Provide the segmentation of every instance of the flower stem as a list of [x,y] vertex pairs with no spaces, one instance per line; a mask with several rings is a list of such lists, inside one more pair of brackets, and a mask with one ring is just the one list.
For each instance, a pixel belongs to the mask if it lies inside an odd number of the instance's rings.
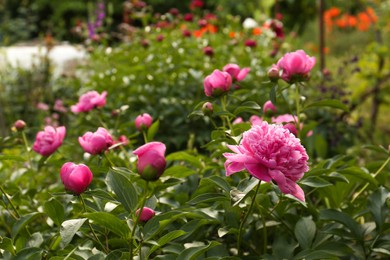
[[[221,105],[222,111],[228,112],[227,109],[227,97],[225,94],[223,97],[222,95],[220,102],[221,100]],[[233,127],[230,121],[229,116],[225,115],[227,116],[222,116],[223,118],[221,119],[225,119],[227,125],[231,131],[231,135],[234,136],[234,132]]]
[[261,180],[259,180],[259,181],[254,194],[252,198],[252,201],[249,208],[241,222],[239,229],[237,242],[238,256],[241,257],[242,255],[241,245],[242,239],[242,234],[244,225],[248,217],[251,212],[255,202],[255,199],[257,195],[259,188],[260,188]]
[[147,134],[145,130],[142,131],[142,132],[145,144],[149,142],[148,141]]
[[[130,254],[130,259],[133,259],[133,241],[137,225],[138,225],[141,215],[147,199],[147,191],[146,189],[145,196],[142,197],[141,204],[140,203],[139,212],[137,216],[136,214],[136,219],[134,223],[132,233],[131,231],[130,242],[130,250],[129,248]],[[149,182],[147,182],[147,190],[149,187]],[[139,253],[141,254],[143,252]],[[141,250],[142,252],[142,249],[140,249]]]
[[[101,242],[97,236],[88,218],[88,225],[95,239],[102,248],[106,254],[107,252],[108,254],[108,251]],[[87,213],[86,205],[82,195],[80,193],[79,197],[81,201],[83,208],[84,212]]]
[[20,214],[18,212],[11,199],[5,191],[1,185],[0,184],[0,189],[1,191],[4,195],[15,212],[17,220],[18,219],[20,218]]
[[[390,161],[390,155],[387,159],[381,166],[374,174],[373,177],[375,178],[386,166]],[[354,202],[356,198],[360,196],[363,191],[369,186],[369,183],[366,183],[356,194],[353,198],[351,202],[352,203]]]
[[32,167],[30,152],[29,145],[27,140],[26,135],[24,131],[21,131],[21,133],[25,147],[27,154],[29,166],[29,168]]

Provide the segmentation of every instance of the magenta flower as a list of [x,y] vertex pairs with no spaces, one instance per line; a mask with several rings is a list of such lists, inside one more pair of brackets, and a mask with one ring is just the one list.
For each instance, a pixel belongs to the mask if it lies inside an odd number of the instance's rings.
[[228,64],[223,67],[223,71],[224,71],[230,74],[232,78],[236,79],[238,81],[245,79],[250,70],[251,69],[247,67],[242,69],[236,64]]
[[75,113],[87,112],[95,108],[105,106],[106,102],[106,100],[107,92],[105,91],[100,94],[98,92],[94,91],[90,91],[80,96],[79,101],[76,105],[71,106],[71,110],[74,114]]
[[164,171],[166,166],[166,162],[165,155],[166,147],[164,143],[158,142],[151,142],[147,143],[133,151],[134,154],[138,156],[137,169],[142,178],[148,181],[156,180],[162,175]]
[[43,131],[38,132],[32,149],[43,156],[48,156],[55,152],[62,144],[64,138],[66,133],[66,127],[62,126],[55,128],[51,126],[46,126]]
[[273,103],[269,100],[265,102],[263,106],[263,109],[264,113],[274,113],[278,110],[277,109]]
[[212,74],[208,75],[204,80],[204,87],[205,95],[209,97],[215,97],[223,94],[229,91],[231,87],[232,83],[232,79],[229,73],[220,71],[220,70],[215,69]]
[[144,114],[137,116],[135,120],[135,125],[138,131],[143,131],[149,128],[152,124],[153,119],[148,113],[144,113]]
[[251,129],[245,132],[239,145],[227,145],[235,153],[226,153],[222,154],[226,157],[225,167],[227,176],[246,169],[251,175],[263,181],[268,182],[272,181],[276,183],[282,192],[286,194],[290,194],[302,201],[305,201],[304,192],[296,183],[309,169],[308,164],[308,156],[304,147],[299,143],[301,141],[280,125],[270,125],[265,121],[258,125],[253,125]]
[[316,62],[315,57],[310,57],[302,50],[298,50],[298,51],[287,53],[277,62],[277,67],[282,70],[281,78],[288,83],[292,83],[306,80],[309,78],[309,74]]
[[[146,222],[151,219],[151,218],[155,216],[155,211],[152,209],[147,207],[143,207],[139,220],[142,222]],[[140,211],[140,209],[137,209],[136,212],[136,216],[138,216]]]
[[245,41],[244,44],[246,47],[250,47],[253,48],[257,46],[257,42],[255,40],[249,39]]
[[212,56],[214,55],[214,51],[212,47],[208,46],[207,46],[203,48],[203,53],[207,56],[213,57]]
[[95,155],[103,152],[109,148],[114,143],[113,139],[111,135],[105,128],[99,127],[97,131],[94,133],[90,132],[86,132],[83,136],[78,138],[79,143],[85,152]]
[[252,125],[261,124],[263,121],[264,120],[260,117],[256,115],[252,115],[249,120],[251,124]]
[[83,164],[78,165],[71,162],[67,162],[61,167],[60,174],[61,180],[65,187],[65,189],[77,195],[83,193],[87,188],[91,182],[93,178],[93,174],[87,166]]
[[[287,129],[296,136],[298,135],[298,129],[297,131],[296,125],[298,121],[298,117],[290,114],[284,114],[276,117],[272,117],[271,121],[274,123],[281,124],[283,124],[283,126],[286,130]],[[302,128],[303,125],[301,124],[300,128]]]

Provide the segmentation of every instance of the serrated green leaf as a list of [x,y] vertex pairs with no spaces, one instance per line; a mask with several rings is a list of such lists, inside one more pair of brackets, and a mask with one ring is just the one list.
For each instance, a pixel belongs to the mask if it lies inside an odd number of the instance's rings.
[[61,247],[63,248],[67,246],[71,241],[76,233],[84,223],[87,219],[85,218],[81,219],[73,219],[65,221],[61,224],[60,234],[61,236]]
[[32,221],[38,217],[43,215],[43,213],[39,212],[32,212],[34,213],[30,213],[23,216],[18,220],[16,222],[13,226],[12,229],[12,238],[15,238],[23,228],[24,228]]
[[302,109],[304,110],[320,107],[329,107],[344,110],[342,111],[348,112],[349,110],[349,108],[339,100],[320,100],[322,101],[317,101],[313,103],[307,105]]
[[45,203],[43,206],[43,209],[46,214],[50,217],[57,226],[61,226],[61,223],[64,221],[65,217],[65,211],[63,206],[59,201],[54,198],[52,198],[46,202]]
[[150,249],[148,258],[153,252],[154,252],[161,247],[173,240],[182,236],[188,233],[182,230],[175,230],[167,234],[160,238],[157,242],[158,245],[155,245]]
[[309,217],[302,217],[297,223],[294,230],[294,234],[300,245],[303,249],[307,249],[311,248],[312,243],[316,232],[316,226],[313,220]]
[[133,212],[137,206],[138,201],[138,197],[137,192],[133,185],[130,181],[125,175],[118,171],[114,169],[110,169],[108,173],[106,178],[106,182],[109,188],[112,189],[117,196],[118,201],[120,202],[129,213]]
[[122,220],[115,216],[109,213],[105,212],[93,212],[95,213],[90,213],[84,214],[84,216],[93,221],[94,224],[104,227],[111,231],[122,238],[127,239],[130,235],[130,229],[128,225],[126,224],[124,220]]

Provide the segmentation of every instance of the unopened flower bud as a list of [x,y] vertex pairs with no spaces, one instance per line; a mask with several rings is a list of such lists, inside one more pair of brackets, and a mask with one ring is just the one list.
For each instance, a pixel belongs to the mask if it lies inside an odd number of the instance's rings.
[[[146,222],[148,221],[155,216],[155,211],[152,209],[147,207],[143,207],[141,214],[139,218],[140,221],[142,222]],[[139,214],[140,209],[137,209],[136,212],[137,217]]]
[[26,123],[22,120],[17,120],[14,124],[14,128],[15,126],[16,130],[21,131],[26,127]]
[[267,74],[269,78],[272,82],[276,82],[279,78],[279,69],[276,65],[272,65],[272,67],[268,70]]
[[202,107],[202,111],[204,115],[209,116],[211,116],[213,113],[213,107],[212,103],[208,102],[205,102]]

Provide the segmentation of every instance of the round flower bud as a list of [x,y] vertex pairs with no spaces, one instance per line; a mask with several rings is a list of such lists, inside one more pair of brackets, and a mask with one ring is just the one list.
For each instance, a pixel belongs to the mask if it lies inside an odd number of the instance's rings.
[[202,107],[202,111],[204,115],[209,116],[211,116],[213,113],[213,107],[212,103],[208,102],[205,102]]
[[21,131],[26,127],[26,123],[22,120],[17,120],[14,124],[14,128],[15,126],[16,130]]

